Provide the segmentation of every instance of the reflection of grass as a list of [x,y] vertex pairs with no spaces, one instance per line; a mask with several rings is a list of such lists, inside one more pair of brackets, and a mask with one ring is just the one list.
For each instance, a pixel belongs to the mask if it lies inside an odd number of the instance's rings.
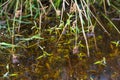
[[120,35],[120,32],[116,26],[114,24],[108,17],[103,14],[102,14],[109,22],[116,30]]
[[[57,61],[50,63],[49,61],[53,59],[54,58],[51,56],[56,56],[56,58],[59,56],[59,59],[54,59],[55,60],[63,60],[63,62],[69,60],[67,64],[71,67],[71,72],[68,74],[71,75],[76,71],[74,71],[74,67],[70,61],[71,61],[71,57],[68,56],[76,56],[80,58],[79,60],[85,62],[83,58],[88,56],[90,57],[94,55],[98,57],[99,52],[104,59],[102,52],[101,54],[103,48],[99,49],[99,43],[101,47],[106,47],[101,44],[104,36],[109,34],[109,38],[114,33],[119,35],[120,33],[118,26],[113,22],[112,22],[110,18],[114,17],[119,16],[120,9],[117,7],[119,6],[117,2],[119,2],[118,0],[112,2],[109,0],[106,1],[104,0],[99,1],[95,0],[43,0],[1,0],[0,3],[0,34],[3,38],[0,39],[0,52],[2,53],[6,53],[9,49],[9,53],[14,54],[23,54],[27,57],[33,56],[34,54],[35,59],[35,63],[30,62],[37,65],[36,69],[42,69],[40,68],[39,68],[39,64],[46,63],[51,69],[51,66],[49,66],[57,63]],[[116,45],[116,47],[119,47],[119,41],[115,40],[114,39],[111,43]],[[100,61],[96,61],[95,65],[96,64],[101,64],[106,60],[102,60]],[[42,75],[47,74],[54,71],[45,72],[45,73],[40,75]],[[57,75],[58,76],[61,74],[59,70],[58,73],[54,75],[51,76],[53,76]],[[46,75],[45,79],[49,79],[49,75]],[[7,74],[9,73],[4,71],[5,75],[4,76],[9,75]],[[10,75],[12,76],[12,77],[17,75],[13,73]],[[117,11],[113,13],[109,13],[113,11],[110,10],[115,10]],[[117,32],[117,33],[112,31],[114,28]],[[77,58],[75,58],[76,62],[76,64],[80,64],[77,62]],[[89,66],[87,63],[83,63],[84,65]],[[8,64],[12,65],[9,60]],[[37,70],[32,72],[37,73]],[[104,21],[108,22],[106,25]],[[14,69],[10,71],[14,72]],[[110,26],[108,25],[112,26],[114,27],[108,27]],[[89,37],[90,34],[93,35]],[[108,33],[106,34],[104,35],[104,33]],[[66,50],[66,52],[63,51]],[[105,59],[107,59],[106,56]],[[23,64],[22,67],[24,66],[25,67]],[[4,24],[2,23],[5,22]]]

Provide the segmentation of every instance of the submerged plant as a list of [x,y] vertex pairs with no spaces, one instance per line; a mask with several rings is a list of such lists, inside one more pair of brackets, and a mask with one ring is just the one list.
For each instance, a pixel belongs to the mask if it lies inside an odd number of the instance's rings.
[[[71,80],[75,79],[79,80],[84,79],[86,80],[89,79],[88,75],[89,67],[93,63],[98,66],[101,65],[108,66],[107,60],[109,63],[112,57],[112,60],[114,56],[109,56],[115,54],[115,56],[119,56],[119,48],[120,44],[119,37],[120,32],[119,23],[120,18],[119,17],[120,10],[119,0],[114,1],[110,0],[1,0],[0,3],[0,70],[0,76],[2,73],[3,78],[12,79],[21,79],[21,76],[31,80],[35,80],[39,79],[46,80],[53,80],[66,79]],[[7,67],[6,69],[3,67]],[[101,59],[103,60],[98,60]]]

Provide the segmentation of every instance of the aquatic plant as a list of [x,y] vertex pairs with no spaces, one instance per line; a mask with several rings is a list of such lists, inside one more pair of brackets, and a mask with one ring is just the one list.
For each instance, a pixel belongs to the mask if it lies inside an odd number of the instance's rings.
[[[64,80],[77,79],[92,79],[90,80],[97,79],[98,74],[101,74],[106,66],[112,67],[116,66],[113,70],[109,79],[113,77],[117,79],[118,75],[116,70],[118,69],[119,65],[119,59],[118,57],[120,53],[120,48],[119,44],[120,39],[119,35],[120,35],[119,21],[120,19],[119,15],[120,13],[119,4],[119,0],[114,1],[110,0],[1,0],[0,3],[0,65],[1,69],[0,75],[1,79],[16,79],[23,80],[25,79],[30,80],[34,79],[35,80],[39,79],[46,80],[52,79],[53,80],[60,79]],[[115,63],[111,63],[111,60],[115,61]],[[90,76],[95,74],[94,78]]]

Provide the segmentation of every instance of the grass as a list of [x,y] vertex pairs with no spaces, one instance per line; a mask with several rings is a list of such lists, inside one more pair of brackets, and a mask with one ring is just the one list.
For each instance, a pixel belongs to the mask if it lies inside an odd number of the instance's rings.
[[[120,30],[119,26],[118,21],[115,22],[111,19],[118,17],[120,12],[119,5],[116,3],[120,1],[103,0],[99,1],[95,0],[58,0],[21,0],[0,0],[0,38],[1,36],[0,43],[0,57],[4,59],[5,57],[5,64],[2,60],[4,67],[1,67],[7,70],[0,72],[0,74],[3,77],[1,78],[20,79],[20,76],[28,76],[26,75],[20,75],[26,73],[31,74],[31,80],[33,75],[37,77],[37,79],[50,79],[50,77],[53,79],[59,79],[65,77],[60,74],[67,72],[62,67],[70,68],[70,71],[66,75],[67,77],[74,76],[77,71],[74,69],[78,69],[78,73],[83,75],[79,72],[86,72],[88,68],[91,64],[102,66],[103,62],[107,63],[108,56],[113,55],[114,51],[118,51],[117,53],[119,54],[119,51],[113,49],[119,49],[119,41],[120,37],[115,35],[120,35]],[[86,77],[89,73],[84,73],[83,77],[76,75],[76,79],[87,79]],[[7,53],[11,54],[4,57],[1,57],[4,55],[1,53]],[[22,63],[12,63],[12,60],[15,60]],[[110,48],[112,51],[106,55],[106,53]],[[95,60],[91,59],[89,64],[87,64],[92,56]],[[21,69],[17,70],[16,68],[16,64]],[[85,69],[78,68],[80,66],[84,66]],[[35,70],[30,68],[34,65],[35,66]],[[31,72],[29,71],[33,70],[33,74],[32,76]],[[79,63],[83,61],[83,64]],[[57,65],[61,63],[61,66]],[[24,72],[26,68],[27,72]],[[56,74],[53,73],[56,72]],[[107,49],[105,50],[102,49]]]

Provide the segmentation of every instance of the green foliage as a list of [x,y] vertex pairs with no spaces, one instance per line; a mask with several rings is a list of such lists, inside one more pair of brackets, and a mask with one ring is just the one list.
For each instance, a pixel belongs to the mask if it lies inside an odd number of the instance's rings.
[[102,65],[106,66],[106,58],[104,56],[103,59],[99,61],[96,61],[94,64],[98,65]]
[[60,7],[60,3],[61,5],[62,0],[54,0],[54,4],[57,9],[61,8]]
[[33,35],[32,37],[28,38],[23,38],[20,40],[27,41],[35,39],[40,39],[38,40],[43,39],[45,38],[41,38],[39,34],[35,34],[37,35]]
[[[119,21],[119,17],[120,9],[119,0],[113,0],[115,1],[109,0],[1,0],[0,3],[0,75],[5,79],[16,80],[20,79],[21,80],[30,80],[28,79],[34,80],[33,77],[37,80],[64,80],[76,78],[74,79],[79,80],[85,80],[89,79],[89,75],[94,74],[99,74],[95,72],[101,71],[101,67],[106,67],[110,62],[110,66],[115,70],[116,67],[119,67],[119,60],[115,58],[119,56],[120,51],[119,47],[120,47],[119,35],[120,35]],[[100,67],[97,69],[98,71],[95,70],[91,71],[91,68],[93,64]],[[15,61],[19,60],[19,63],[12,63],[13,59]],[[111,63],[111,61],[115,61],[117,60],[117,64]],[[20,56],[10,57],[15,54]],[[117,71],[113,71],[113,73],[117,73]],[[11,55],[5,55],[9,53]],[[117,66],[113,68],[115,64]],[[116,79],[115,77],[111,79]],[[111,76],[113,76],[112,74],[111,72]]]
[[40,56],[36,59],[39,59],[47,57],[52,56],[52,54],[50,54],[45,51],[43,51],[43,55]]
[[5,42],[1,42],[0,44],[0,48],[7,48],[18,47],[17,45],[10,44]]
[[116,47],[119,47],[120,45],[120,41],[111,41],[112,44],[115,44]]

